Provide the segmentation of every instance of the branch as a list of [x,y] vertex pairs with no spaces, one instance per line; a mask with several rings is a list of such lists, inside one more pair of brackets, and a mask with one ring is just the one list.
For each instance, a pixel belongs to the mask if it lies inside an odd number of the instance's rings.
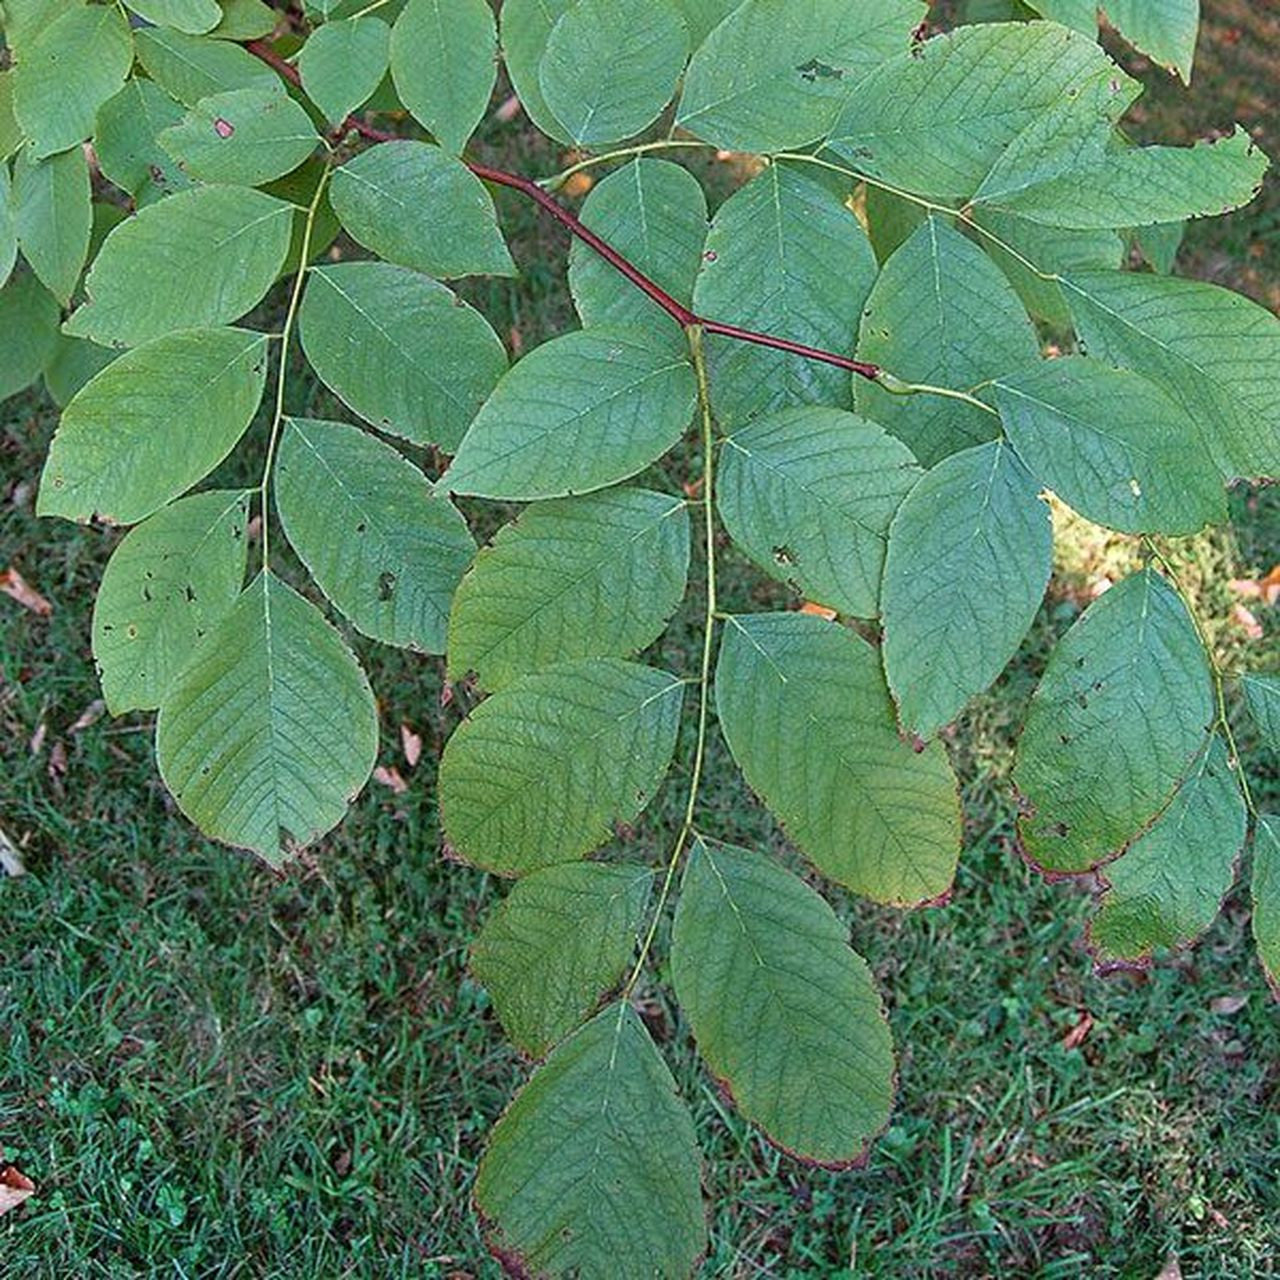
[[[877,365],[775,336],[702,317],[676,299],[545,191],[534,180],[464,159],[463,163],[480,179],[518,191],[536,204],[591,249],[686,330],[695,325],[706,333],[777,350],[844,369],[871,381],[880,380],[881,370]],[[264,40],[247,42],[244,47],[273,68],[291,84],[300,85],[299,71]],[[398,136],[373,128],[351,114],[334,132],[338,137],[351,130],[373,141],[392,141]]]

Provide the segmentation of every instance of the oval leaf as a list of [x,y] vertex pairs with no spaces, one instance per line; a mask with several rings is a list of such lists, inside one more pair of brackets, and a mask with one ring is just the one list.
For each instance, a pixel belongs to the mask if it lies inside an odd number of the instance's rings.
[[238,46],[223,40],[191,35],[163,28],[139,30],[135,36],[138,60],[151,78],[171,95],[188,107],[195,107],[203,98],[237,89],[258,88],[284,94],[283,83],[273,69]]
[[1252,913],[1252,929],[1260,960],[1273,991],[1280,997],[1280,815],[1262,815],[1256,822],[1253,845],[1254,864],[1251,889]]
[[388,69],[390,52],[390,28],[377,16],[369,16],[329,22],[311,34],[299,54],[297,63],[304,90],[333,126],[341,124],[349,114],[368,100],[377,89]]
[[15,159],[11,197],[14,225],[19,247],[35,274],[61,304],[69,304],[89,253],[93,218],[90,175],[84,149],[77,147],[37,162],[25,147]]

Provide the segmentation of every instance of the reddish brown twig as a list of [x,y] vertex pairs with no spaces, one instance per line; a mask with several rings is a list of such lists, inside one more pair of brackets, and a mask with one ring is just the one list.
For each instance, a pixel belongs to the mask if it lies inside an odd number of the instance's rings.
[[[534,180],[464,159],[471,171],[482,180],[518,191],[531,200],[590,248],[683,327],[699,326],[707,333],[773,349],[842,368],[869,380],[876,381],[882,372],[877,365],[766,333],[750,330],[702,317],[676,299],[557,201]],[[298,69],[283,58],[265,40],[247,42],[245,47],[293,84],[301,84]],[[333,132],[337,135],[353,131],[373,141],[394,141],[398,136],[372,127],[352,114]]]

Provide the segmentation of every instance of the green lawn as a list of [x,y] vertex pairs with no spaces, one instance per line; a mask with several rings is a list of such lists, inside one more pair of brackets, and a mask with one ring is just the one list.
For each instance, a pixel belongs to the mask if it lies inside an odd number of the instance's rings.
[[[28,875],[0,881],[0,1153],[37,1182],[39,1196],[0,1221],[0,1264],[6,1277],[494,1277],[469,1206],[469,1187],[484,1135],[525,1073],[466,971],[466,947],[497,893],[491,878],[440,858],[430,761],[458,716],[440,705],[440,664],[357,642],[381,702],[384,765],[398,765],[411,785],[403,796],[372,784],[343,827],[284,878],[200,838],[173,810],[153,768],[148,718],[100,719],[72,731],[98,695],[88,648],[90,600],[114,536],[34,520],[30,492],[57,415],[34,393],[0,409],[0,567],[13,562],[55,605],[46,621],[0,597],[0,825],[25,858]],[[862,1172],[818,1173],[774,1152],[727,1108],[694,1057],[687,1028],[661,988],[645,993],[644,1013],[698,1118],[713,1233],[706,1277],[824,1276],[849,1268],[867,1276],[1153,1276],[1174,1255],[1188,1277],[1268,1275],[1280,1251],[1280,1024],[1251,951],[1246,895],[1239,887],[1201,945],[1138,978],[1095,979],[1081,936],[1090,896],[1079,884],[1048,885],[1017,859],[1007,781],[1014,729],[1052,642],[1080,611],[1095,577],[1124,563],[1119,541],[1071,524],[1052,594],[1021,656],[993,692],[975,703],[953,745],[963,779],[968,843],[951,906],[904,915],[843,898],[836,902],[885,990],[902,1063],[896,1120]],[[1229,579],[1266,572],[1280,547],[1280,490],[1234,494],[1239,538],[1207,537],[1184,548],[1184,566],[1225,650],[1258,665],[1269,651],[1231,624]],[[559,240],[516,203],[502,202],[524,278],[472,290],[499,328],[529,346],[570,323]],[[1217,253],[1254,274],[1231,279],[1267,296],[1276,209],[1274,187],[1255,217],[1194,234],[1188,260],[1206,274]],[[793,857],[714,742],[703,825],[714,834]],[[657,857],[683,791],[680,768],[634,835],[632,852]],[[510,167],[549,173],[558,160],[509,124],[488,142]],[[727,607],[766,607],[782,599],[725,550]],[[675,670],[694,667],[693,614],[662,640],[654,660]],[[1249,752],[1263,803],[1280,804],[1277,762]],[[1205,75],[1215,120],[1244,109],[1225,84]],[[401,723],[423,735],[423,763],[410,771],[399,750]],[[311,387],[309,411],[334,412],[326,392]],[[1063,1040],[1088,1017],[1092,1028],[1076,1048]]]

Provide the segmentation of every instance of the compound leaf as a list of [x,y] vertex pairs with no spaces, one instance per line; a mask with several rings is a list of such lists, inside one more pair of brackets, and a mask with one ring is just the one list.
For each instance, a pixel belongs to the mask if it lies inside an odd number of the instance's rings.
[[266,335],[232,328],[176,332],[124,354],[89,381],[67,405],[51,444],[41,479],[37,513],[79,520],[99,519],[118,524],[138,522],[202,479],[231,451],[246,429],[262,399],[267,363]]
[[634,135],[653,122],[672,97],[689,52],[689,34],[676,0],[577,0],[557,18],[547,38],[539,68],[539,84],[543,100],[575,144],[613,143]]
[[513,1273],[568,1280],[572,1277],[609,1276],[611,1280],[677,1280],[692,1273],[705,1246],[706,1228],[700,1190],[700,1160],[692,1120],[676,1095],[675,1083],[633,1009],[622,1001],[608,1007],[554,1050],[518,1095],[493,1130],[477,1175],[475,1199],[488,1227],[490,1246]]
[[115,716],[131,710],[157,708],[201,639],[228,613],[242,591],[247,558],[248,493],[240,491],[207,491],[183,498],[159,510],[125,535],[104,570],[93,613],[93,650],[108,710]]
[[11,196],[15,231],[20,249],[38,278],[60,302],[68,304],[75,289],[89,252],[93,217],[90,174],[83,149],[78,147],[37,161],[28,147],[20,151],[15,162]]
[[1256,824],[1253,843],[1254,863],[1251,890],[1252,912],[1252,928],[1260,960],[1273,991],[1280,993],[1280,815],[1261,815]]
[[454,598],[449,627],[449,675],[455,680],[474,670],[483,688],[495,690],[521,674],[571,658],[631,655],[655,640],[685,595],[690,551],[689,519],[685,499],[641,489],[620,488],[532,505],[499,532],[492,545],[481,551]]
[[451,596],[476,549],[463,517],[444,496],[434,495],[424,475],[397,451],[358,428],[340,423],[290,418],[281,441],[276,473],[276,501],[288,539],[321,589],[361,632],[381,642],[435,654],[443,652]]
[[378,730],[376,707],[368,682],[354,656],[319,611],[271,573],[262,572],[193,653],[191,661],[163,699],[157,720],[156,749],[161,776],[180,808],[207,836],[254,851],[275,867],[336,825],[369,777],[376,757]]
[[409,0],[394,24],[390,45],[390,66],[397,93],[412,115],[432,133],[442,148],[455,155],[461,151],[484,115],[496,80],[497,35],[493,12],[486,0]]
[[311,34],[300,52],[297,63],[304,90],[332,125],[337,125],[372,96],[388,70],[390,53],[390,28],[377,16],[368,16],[329,22]]
[[632,476],[666,452],[680,439],[691,419],[697,392],[690,363],[660,338],[638,329],[600,328],[562,335],[533,350],[503,377],[469,429],[442,484],[455,493],[517,501],[566,496],[602,488]]
[[1013,656],[1036,615],[1051,573],[1053,541],[1049,507],[1038,497],[1038,486],[1008,444],[997,440],[953,455],[928,472],[906,497],[890,528],[882,600],[885,669],[904,730],[926,738],[951,721],[972,697],[989,687]]
[[265,89],[249,88],[209,96],[189,111],[183,121],[161,132],[159,141],[188,175],[203,182],[257,186],[295,170],[320,143],[307,112],[289,96]]
[[318,375],[350,408],[378,428],[419,444],[435,444],[450,452],[456,450],[469,424],[506,369],[506,351],[484,317],[440,284],[410,270],[377,262],[350,262],[314,268],[309,276],[300,314],[302,347]]
[[796,844],[826,876],[878,902],[901,906],[926,904],[949,891],[959,855],[961,831],[956,781],[941,745],[936,742],[918,752],[898,736],[892,704],[875,650],[851,631],[810,614],[789,613],[734,616],[726,625],[716,677],[716,702],[724,735],[747,780],[784,824]]
[[[334,172],[330,199],[344,227],[358,242],[385,259],[431,275],[446,278],[478,274],[512,275],[516,272],[497,224],[493,202],[483,184],[459,161],[436,146],[410,140],[381,143],[355,156]],[[422,218],[424,208],[434,211],[431,219]]]
[[1107,886],[1088,933],[1100,965],[1145,962],[1157,948],[1180,948],[1190,945],[1213,921],[1234,878],[1236,861],[1247,835],[1247,810],[1221,741],[1215,735],[1167,807],[1147,831],[1102,872]]
[[[1038,360],[1039,345],[1035,331],[1016,293],[997,266],[972,241],[936,218],[930,218],[888,259],[867,300],[858,341],[858,358],[878,364],[908,381],[963,390]],[[881,423],[908,444],[924,465],[931,466],[953,452],[993,438],[999,431],[998,419],[975,406],[934,395],[895,396],[877,385],[858,380],[854,392],[859,411]]]
[[1214,719],[1213,695],[1206,657],[1184,603],[1159,574],[1150,568],[1130,576],[1097,599],[1060,641],[1033,696],[1018,747],[1014,782],[1025,804],[1020,829],[1027,854],[1040,867],[1053,872],[1083,872],[1114,856],[1166,806],[1204,745]]
[[[695,290],[695,309],[710,318],[768,332],[790,340],[852,356],[858,317],[877,274],[871,245],[854,215],[829,188],[786,166],[774,164],[729,198],[714,216]],[[796,404],[818,403],[847,408],[852,404],[848,373],[830,365],[764,347],[711,336],[708,351],[718,419],[727,428],[750,417]]]
[[258,88],[284,94],[283,84],[275,71],[235,44],[203,36],[195,36],[164,28],[149,28],[138,31],[135,36],[138,61],[155,83],[188,107],[194,107],[205,97],[237,89]]
[[1207,283],[1138,273],[1079,272],[1068,274],[1062,282],[1080,338],[1094,358],[1133,369],[1152,378],[1180,404],[1197,427],[1217,466],[1226,477],[1280,475],[1280,320],[1242,295]]
[[868,964],[847,945],[847,931],[826,902],[801,880],[758,853],[697,839],[691,849],[673,929],[671,963],[676,993],[712,1074],[728,1088],[738,1109],[778,1147],[801,1160],[829,1167],[849,1167],[864,1157],[871,1141],[887,1125],[894,1093],[895,1071],[891,1034]]
[[133,62],[133,46],[128,24],[118,9],[110,5],[87,5],[71,8],[40,27],[29,40],[19,44],[13,83],[13,110],[37,160],[79,145],[92,134],[97,109],[122,88]]
[[200,186],[179,193],[137,212],[108,235],[85,281],[89,300],[67,321],[64,332],[106,345],[137,346],[178,330],[218,325],[237,319],[259,303],[275,281],[289,249],[293,212],[290,204],[249,188],[230,186]]
[[471,969],[489,992],[505,1032],[522,1052],[537,1059],[582,1023],[603,994],[622,978],[636,945],[655,875],[647,866],[586,862],[548,867],[520,879],[486,921],[471,950]]
[[995,381],[996,401],[1007,435],[1034,475],[1087,518],[1108,527],[1131,533],[1156,532],[1189,534],[1226,519],[1226,499],[1221,478],[1190,415],[1153,382],[1136,373],[1080,356],[1045,361],[1024,372]]
[[884,59],[907,50],[912,33],[926,13],[919,0],[745,0],[713,28],[690,60],[676,122],[698,137],[725,149],[763,152],[778,151],[811,143],[827,133],[856,82]]
[[724,443],[716,495],[720,514],[731,537],[759,568],[776,579],[791,583],[807,597],[856,617],[870,618],[877,613],[889,524],[901,501],[922,474],[909,449],[877,425],[840,410],[813,406],[785,410],[737,429]]
[[666,672],[608,657],[570,661],[520,677],[480,704],[452,736],[441,759],[439,783],[442,826],[454,851],[469,862],[503,875],[518,875],[555,863],[573,861],[610,840],[617,822],[629,823],[647,806],[666,773],[673,755],[684,683]]

